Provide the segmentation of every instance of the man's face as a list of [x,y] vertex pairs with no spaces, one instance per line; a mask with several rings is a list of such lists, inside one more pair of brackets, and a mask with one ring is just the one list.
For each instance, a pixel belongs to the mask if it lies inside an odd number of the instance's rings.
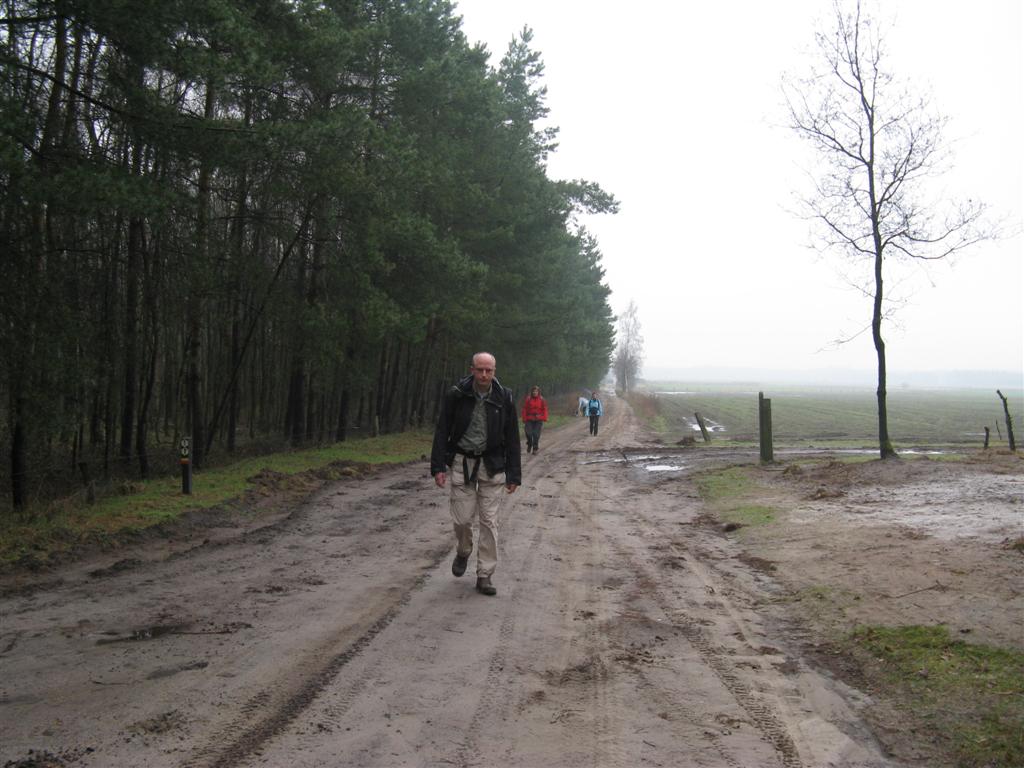
[[474,379],[474,385],[477,390],[481,392],[485,392],[490,389],[491,383],[494,376],[496,363],[492,355],[479,355],[474,357],[471,369]]

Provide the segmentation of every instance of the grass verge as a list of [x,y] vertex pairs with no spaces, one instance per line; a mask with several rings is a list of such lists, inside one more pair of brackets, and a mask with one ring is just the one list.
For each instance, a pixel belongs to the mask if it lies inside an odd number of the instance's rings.
[[[846,610],[872,597],[850,591],[841,579],[837,583],[808,585],[780,601],[790,603],[796,617],[823,641],[818,662],[852,685],[870,691],[876,703],[870,712],[881,740],[910,754],[926,754],[937,765],[955,765],[961,768],[1019,768],[1024,765],[1024,652],[966,642],[951,636],[945,626],[862,626],[850,633]],[[705,473],[694,479],[709,511],[720,519],[741,521],[754,505],[772,500],[770,488],[761,484],[763,475],[751,466],[739,466]],[[759,542],[739,558],[754,565],[765,562],[787,528],[753,529],[747,542]],[[870,457],[851,457],[849,461],[866,461]],[[929,461],[934,457],[920,456],[913,461]],[[1018,542],[1008,542],[1007,548],[1019,547]]]
[[846,650],[859,658],[865,673],[874,684],[900,700],[913,702],[908,709],[937,742],[946,742],[949,751],[963,768],[1007,768],[1024,765],[1024,653],[968,643],[951,638],[945,626],[920,626],[886,627],[859,627],[846,638]]
[[351,465],[399,463],[418,459],[429,452],[431,435],[425,432],[408,432],[371,438],[355,439],[325,447],[271,454],[248,459],[193,474],[193,494],[182,495],[180,476],[171,476],[123,484],[120,495],[111,495],[87,506],[82,499],[69,499],[0,519],[0,567],[44,565],[85,546],[104,546],[162,523],[170,522],[187,513],[225,505],[261,488],[285,488],[299,476],[317,472],[320,482],[342,476]]
[[750,478],[748,469],[744,467],[730,467],[730,468],[702,473],[695,478],[696,485],[705,503],[721,521],[740,527],[766,525],[774,521],[778,511],[771,506],[756,502],[758,487],[756,482]]

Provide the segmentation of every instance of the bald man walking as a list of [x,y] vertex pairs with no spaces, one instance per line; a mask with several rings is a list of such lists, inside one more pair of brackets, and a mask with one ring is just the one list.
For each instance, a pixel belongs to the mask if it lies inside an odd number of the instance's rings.
[[469,375],[459,380],[445,395],[434,435],[431,458],[431,473],[438,488],[450,487],[450,508],[456,540],[456,554],[452,564],[452,574],[458,578],[465,573],[469,557],[473,550],[473,520],[477,517],[479,524],[476,591],[493,597],[498,592],[492,582],[498,555],[498,513],[503,491],[513,493],[521,483],[520,443],[516,410],[512,393],[495,378],[496,360],[491,353],[479,352],[473,356]]

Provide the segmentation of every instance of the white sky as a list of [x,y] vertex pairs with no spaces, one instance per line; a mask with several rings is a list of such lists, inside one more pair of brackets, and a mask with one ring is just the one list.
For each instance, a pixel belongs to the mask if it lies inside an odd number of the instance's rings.
[[[783,72],[806,72],[817,18],[830,19],[831,3],[826,0],[695,2],[596,0],[456,0],[468,39],[486,44],[496,66],[511,39],[527,24],[534,32],[533,48],[543,55],[551,124],[560,127],[559,148],[548,163],[551,178],[587,178],[619,198],[621,213],[584,221],[600,242],[613,310],[620,314],[632,298],[637,303],[645,343],[646,369],[727,367],[810,371],[835,368],[874,370],[875,355],[869,331],[839,347],[832,342],[869,326],[871,301],[847,286],[840,273],[848,263],[808,250],[808,225],[788,212],[796,207],[794,191],[805,187],[806,150],[787,127],[779,81]],[[934,104],[951,119],[946,136],[955,142],[954,170],[938,182],[954,197],[982,199],[1021,230],[1024,123],[1022,0],[888,0],[883,11],[896,21],[890,33],[890,71],[932,91]],[[910,301],[883,330],[890,372],[947,369],[1024,370],[1022,235],[981,245],[955,260],[916,270],[898,289]]]

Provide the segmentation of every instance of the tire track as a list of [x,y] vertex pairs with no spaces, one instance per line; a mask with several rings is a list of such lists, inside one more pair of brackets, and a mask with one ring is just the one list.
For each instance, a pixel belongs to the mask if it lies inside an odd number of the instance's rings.
[[[713,644],[697,621],[684,611],[676,607],[675,601],[660,588],[655,574],[622,544],[608,537],[609,545],[649,587],[645,593],[690,644],[703,662],[715,675],[760,732],[763,739],[776,750],[784,768],[804,768],[796,745],[786,726],[773,707],[767,704],[743,681],[726,655]],[[696,572],[688,557],[683,559],[689,572],[703,581],[702,573]],[[584,515],[590,515],[576,499],[572,499],[573,505]],[[599,527],[599,521],[592,519],[594,525]],[[621,502],[608,498],[616,504]],[[737,619],[730,615],[734,623]]]
[[773,707],[766,703],[743,681],[730,660],[716,645],[711,642],[698,622],[683,610],[674,607],[674,601],[664,595],[658,587],[655,576],[645,567],[632,558],[631,554],[622,549],[619,553],[630,561],[638,573],[651,585],[646,593],[660,608],[668,620],[690,644],[698,654],[705,665],[709,667],[762,734],[762,738],[776,750],[785,768],[804,768],[796,745],[783,721],[779,717]]
[[[289,687],[289,692],[275,694],[271,686],[261,690],[240,708],[239,714],[210,737],[205,745],[196,750],[184,764],[190,768],[228,768],[239,764],[260,751],[261,747],[280,733],[313,704],[320,692],[330,685],[344,668],[362,653],[384,629],[390,625],[429,578],[429,572],[423,572],[408,589],[355,640],[339,651],[329,654],[327,660],[321,660],[325,652],[314,654],[317,658],[301,662],[289,672],[285,679],[298,678],[298,683]],[[337,722],[372,677],[369,673],[359,676],[342,696],[342,704],[331,712]],[[450,547],[435,552],[432,567],[437,567],[448,555]]]
[[[595,622],[588,620],[583,637],[584,657],[592,662],[597,668],[591,678],[593,684],[588,687],[591,707],[591,712],[597,713],[596,736],[594,743],[594,765],[614,764],[610,757],[619,751],[616,737],[611,726],[611,710],[609,704],[609,679],[611,671],[603,656],[609,649],[608,639]],[[586,483],[579,477],[579,466],[574,460],[570,466],[570,474],[564,485],[572,508],[580,514],[580,519],[588,525],[593,534],[591,547],[598,561],[602,560],[597,551],[599,542],[604,543],[607,539],[589,511],[581,511],[578,498],[587,499],[582,493],[568,493],[569,484],[582,485],[585,489]],[[594,594],[602,596],[598,586]],[[628,756],[618,755],[620,760]]]
[[[663,702],[666,712],[695,724],[701,724],[706,719],[691,707],[680,701],[677,697],[654,682],[649,677],[641,668],[637,667],[632,670],[637,680],[637,687],[650,692],[650,695]],[[721,759],[723,768],[748,768],[733,758],[723,743],[720,735],[703,725],[703,737],[710,743]]]
[[478,756],[485,753],[480,744],[487,726],[484,720],[502,722],[511,706],[511,701],[504,693],[504,688],[499,684],[504,672],[516,627],[516,617],[519,612],[519,605],[525,601],[519,586],[522,582],[522,574],[530,572],[535,554],[539,548],[545,532],[535,519],[534,531],[527,549],[527,556],[519,562],[510,597],[506,602],[503,619],[499,628],[496,647],[491,656],[481,698],[475,714],[468,726],[465,736],[456,753],[454,763],[457,768],[469,768]]
[[696,622],[682,610],[665,610],[667,603],[663,596],[656,592],[652,595],[662,607],[668,617],[700,655],[705,664],[710,667],[761,732],[764,739],[776,749],[785,768],[802,768],[803,764],[795,744],[787,728],[777,715],[774,708],[760,699],[754,691],[740,679],[733,666],[710,641]]
[[[319,712],[320,719],[326,730],[336,730],[366,690],[379,675],[383,656],[365,653],[380,634],[398,618],[425,583],[429,573],[451,555],[451,541],[446,541],[442,548],[433,554],[431,564],[409,589],[358,638],[341,651],[322,662],[323,653],[315,654],[316,659],[299,665],[288,676],[305,682],[290,686],[291,694],[274,696],[266,690],[260,692],[242,707],[240,714],[211,737],[205,747],[197,751],[186,765],[204,768],[222,768],[238,765],[260,752],[260,748],[278,736],[311,707],[325,689],[332,685],[330,703]],[[486,746],[486,718],[502,719],[510,704],[501,694],[500,680],[504,674],[516,629],[516,616],[525,597],[516,586],[523,573],[528,573],[545,532],[537,519],[519,514],[512,517],[506,527],[511,535],[528,518],[534,530],[524,558],[508,582],[511,586],[498,634],[497,645],[489,661],[486,681],[481,687],[484,692],[453,763],[466,768],[479,758],[481,745]],[[358,658],[369,659],[366,667],[339,686],[337,677]],[[508,521],[508,510],[502,516]]]
[[[549,685],[565,689],[565,695],[578,697],[574,703],[585,716],[585,721],[574,720],[570,730],[584,730],[590,735],[581,742],[573,736],[568,741],[582,748],[582,752],[562,755],[565,765],[631,765],[635,756],[622,753],[614,721],[614,694],[611,686],[615,669],[608,661],[609,643],[599,624],[592,619],[596,612],[588,611],[572,620],[583,622],[568,640],[561,663],[543,674]],[[589,541],[586,567],[605,562],[607,555],[603,532],[588,514],[580,514],[573,500],[576,496],[585,495],[586,485],[580,478],[578,461],[580,436],[563,433],[543,462],[534,464],[548,483],[537,491],[544,498],[556,498],[552,511],[560,518],[567,518],[568,531],[560,534],[581,541]],[[563,597],[571,603],[597,601],[606,607],[606,594],[588,577],[582,586],[566,585],[563,590],[569,590]],[[514,765],[517,754],[513,745],[504,754],[504,764]],[[560,551],[574,547],[559,540],[553,545]]]
[[[565,494],[552,496],[540,485],[540,481],[549,480],[566,469],[569,462],[562,451],[573,439],[560,433],[558,441],[550,440],[548,444],[549,452],[524,467],[525,481],[531,482],[532,488],[503,514],[511,517],[506,540],[519,540],[519,532],[523,525],[533,529],[522,557],[516,561],[510,596],[505,605],[496,646],[491,656],[476,715],[472,719],[453,760],[456,768],[467,768],[481,761],[480,755],[487,754],[488,730],[505,721],[515,704],[501,681],[509,675],[505,668],[514,660],[512,651],[517,629],[516,617],[523,614],[523,605],[529,602],[531,582],[528,576],[534,572],[534,562],[548,532],[545,518],[551,514],[551,510],[564,508]],[[515,745],[509,745],[503,755],[503,764],[515,764]],[[606,733],[607,707],[600,699],[593,709],[602,713],[605,719],[600,730]],[[603,763],[600,747],[597,753],[597,766]],[[532,511],[529,515],[522,514],[525,509]],[[598,674],[602,680],[608,675]]]

